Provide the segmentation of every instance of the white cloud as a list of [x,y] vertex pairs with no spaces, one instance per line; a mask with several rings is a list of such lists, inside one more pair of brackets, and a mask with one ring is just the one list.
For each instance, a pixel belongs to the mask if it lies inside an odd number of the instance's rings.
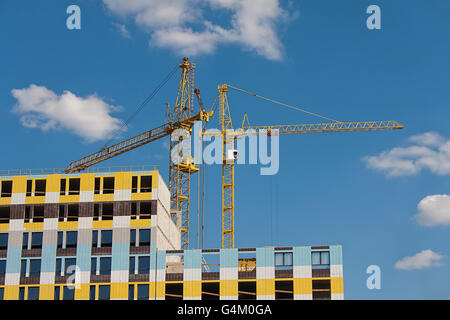
[[436,174],[441,175],[446,175],[450,174],[450,141],[444,138],[438,134],[433,132],[426,133],[410,137],[409,139],[414,145],[406,147],[397,147],[390,150],[384,151],[375,156],[367,156],[363,158],[369,168],[384,172],[389,176],[402,176],[418,174],[423,169],[427,169]]
[[[278,0],[167,0],[163,1],[155,0],[102,0],[111,13],[124,17],[129,16],[133,17],[136,23],[150,33],[150,45],[171,49],[180,54],[189,55],[208,54],[214,52],[219,45],[229,43],[241,44],[245,49],[253,51],[260,55],[272,60],[280,60],[282,56],[282,45],[277,34],[277,26],[289,18],[288,12],[282,9]],[[227,18],[224,14],[230,17],[226,28],[213,23],[205,15],[211,13],[221,18]]]
[[420,201],[417,207],[418,209],[418,214],[414,217],[417,223],[424,226],[450,225],[450,196],[443,194],[441,195],[431,195],[424,198]]
[[121,120],[111,116],[110,113],[119,110],[119,107],[110,105],[95,95],[91,95],[85,98],[79,97],[66,90],[60,96],[45,87],[32,84],[28,88],[20,89],[12,89],[12,94],[17,100],[17,104],[13,107],[12,111],[20,116],[20,121],[25,127],[36,128],[46,131],[53,129],[65,129],[83,138],[88,142],[100,140],[110,137],[112,132],[121,128]]
[[400,260],[395,263],[395,268],[402,270],[418,270],[431,267],[436,267],[442,265],[442,260],[444,257],[436,253],[429,249],[420,252],[413,256],[407,256]]
[[116,23],[112,24],[114,25],[122,36],[127,39],[131,39],[131,36],[128,30],[125,25]]

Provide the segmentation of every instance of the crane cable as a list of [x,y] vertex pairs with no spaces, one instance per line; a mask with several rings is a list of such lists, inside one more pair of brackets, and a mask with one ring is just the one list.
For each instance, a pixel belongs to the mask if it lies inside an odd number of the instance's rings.
[[341,123],[343,122],[334,119],[323,116],[319,114],[308,111],[307,110],[292,106],[275,100],[268,98],[262,96],[233,86],[228,84],[227,85],[227,86],[238,91],[257,97],[271,102],[277,104],[293,109],[304,112],[311,115],[329,120],[334,122]]
[[124,122],[122,120],[122,126],[118,129],[116,131],[112,136],[105,144],[101,149],[102,150],[108,147],[108,146],[119,134],[136,116],[156,95],[172,77],[175,74],[179,67],[179,64],[177,64],[162,81],[152,92],[138,107],[128,119]]

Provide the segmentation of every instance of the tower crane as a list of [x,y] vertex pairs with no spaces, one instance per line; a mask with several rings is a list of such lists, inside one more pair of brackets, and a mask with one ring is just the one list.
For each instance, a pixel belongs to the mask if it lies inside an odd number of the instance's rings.
[[[234,165],[237,158],[237,154],[234,148],[234,143],[237,138],[252,134],[266,134],[270,136],[275,133],[280,134],[296,134],[313,133],[336,132],[368,131],[389,130],[403,129],[402,125],[395,121],[376,121],[354,122],[342,122],[329,118],[258,95],[233,86],[228,84],[218,85],[219,115],[220,132],[202,132],[202,135],[213,136],[221,136],[223,143],[222,180],[222,248],[234,248],[234,238],[235,234],[234,217],[235,202],[234,183]],[[284,125],[244,126],[245,120],[249,118],[245,114],[242,123],[241,130],[235,131],[233,129],[232,120],[227,95],[229,88],[275,103],[304,112],[319,117],[324,118],[332,122],[312,124]]]
[[[81,171],[97,163],[116,156],[151,142],[170,135],[170,149],[169,182],[171,214],[181,214],[181,242],[182,248],[189,249],[189,219],[190,197],[190,175],[199,171],[190,155],[184,156],[178,152],[171,153],[174,149],[183,150],[183,137],[178,137],[178,141],[172,135],[176,129],[184,129],[191,133],[193,125],[197,121],[209,122],[210,117],[213,115],[213,111],[208,112],[204,110],[203,105],[200,99],[199,90],[194,88],[194,74],[195,64],[191,62],[188,58],[184,58],[178,67],[182,70],[175,105],[172,111],[168,106],[167,119],[165,124],[115,144],[109,147],[103,148],[99,151],[71,163],[62,171],[65,173],[72,173]],[[200,110],[198,113],[194,114],[194,90],[199,100]],[[177,154],[177,159],[172,158],[173,154]]]

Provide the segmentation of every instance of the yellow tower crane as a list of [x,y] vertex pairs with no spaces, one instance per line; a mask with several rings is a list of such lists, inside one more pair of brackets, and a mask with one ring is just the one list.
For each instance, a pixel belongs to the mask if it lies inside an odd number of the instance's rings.
[[[168,107],[165,124],[113,145],[71,163],[64,169],[63,173],[72,173],[81,171],[95,164],[164,137],[171,135],[170,146],[169,183],[171,210],[174,220],[176,215],[181,214],[181,242],[182,248],[189,249],[189,219],[190,197],[190,175],[200,170],[194,164],[193,160],[190,155],[184,156],[182,152],[177,152],[183,150],[183,136],[172,136],[175,130],[183,129],[190,133],[195,122],[200,121],[208,122],[214,111],[206,112],[200,99],[199,90],[194,89],[194,72],[195,66],[188,58],[184,58],[180,64],[181,74],[176,101],[173,110]],[[194,115],[194,91],[199,99],[200,107],[200,111]],[[177,159],[172,158],[172,154],[176,154]],[[176,146],[177,150],[173,150]]]
[[[265,134],[269,135],[276,134],[294,134],[313,133],[336,132],[369,131],[388,130],[403,129],[402,125],[395,121],[376,121],[354,122],[342,122],[296,107],[291,106],[227,84],[218,85],[219,115],[220,133],[204,132],[201,134],[209,136],[221,136],[223,140],[222,184],[222,248],[234,248],[235,231],[234,220],[234,211],[235,207],[234,198],[234,166],[237,155],[234,146],[234,142],[237,138],[252,134]],[[288,125],[244,126],[247,116],[245,113],[242,123],[241,130],[235,131],[233,129],[231,115],[227,96],[228,88],[236,90],[289,108],[298,110],[333,122],[310,124]],[[249,132],[248,129],[254,129]]]

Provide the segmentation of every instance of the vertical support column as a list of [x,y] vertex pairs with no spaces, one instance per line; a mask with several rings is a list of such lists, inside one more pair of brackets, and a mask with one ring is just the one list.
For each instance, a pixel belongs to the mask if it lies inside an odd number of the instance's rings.
[[[22,238],[24,227],[24,219],[11,219],[9,225],[8,247],[7,250],[7,261],[5,279],[5,285],[4,300],[17,300],[19,295],[20,273],[21,264],[22,242]],[[21,205],[19,208],[23,208]]]
[[238,249],[221,249],[220,252],[220,300],[238,300]]
[[165,298],[165,280],[166,258],[166,251],[164,250],[157,250],[156,253],[156,276],[155,274],[156,282],[155,299],[158,300],[164,300]]
[[275,300],[275,279],[274,256],[274,248],[256,248],[256,277],[257,300]]
[[342,248],[342,246],[338,245],[330,246],[330,266],[331,288],[331,300],[343,300],[344,298],[343,272]]
[[90,277],[91,261],[92,239],[92,235],[93,217],[79,217],[78,224],[78,228],[76,260],[77,272],[78,272],[75,277],[76,288],[75,291],[75,300],[89,300],[89,289]]
[[[111,278],[111,300],[120,300],[128,299],[129,262],[130,246],[130,215],[119,215],[117,216],[113,216],[113,232],[112,255]],[[121,203],[115,203],[115,214],[123,214],[122,205]]]
[[[54,300],[54,290],[56,266],[57,237],[58,218],[53,217],[44,219],[43,242],[42,250],[41,267],[40,285],[39,300]],[[57,209],[57,205],[55,205],[56,211]]]
[[293,261],[294,295],[294,300],[312,300],[312,277],[311,254],[311,247],[293,247]]
[[196,249],[194,250],[184,250],[184,275],[183,298],[187,300],[201,300],[201,275],[202,271],[201,266],[201,249]]

